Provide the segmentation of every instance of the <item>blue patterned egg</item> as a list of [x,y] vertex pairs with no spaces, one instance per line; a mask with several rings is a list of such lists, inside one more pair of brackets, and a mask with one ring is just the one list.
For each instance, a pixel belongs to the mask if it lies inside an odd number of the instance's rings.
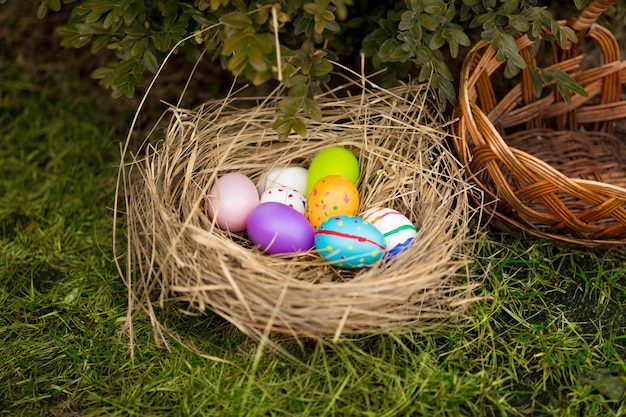
[[315,233],[314,240],[315,247],[320,255],[333,265],[344,268],[357,268],[372,264],[381,258],[385,252],[385,242],[383,234],[370,223],[357,216],[344,214],[332,216],[320,224]]

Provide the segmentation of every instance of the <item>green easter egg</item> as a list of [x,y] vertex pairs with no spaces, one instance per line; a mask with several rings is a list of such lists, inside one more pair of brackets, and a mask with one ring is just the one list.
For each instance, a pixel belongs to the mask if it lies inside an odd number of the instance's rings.
[[306,186],[307,194],[309,193],[315,183],[320,179],[329,175],[339,175],[344,177],[356,184],[359,176],[359,165],[356,157],[349,149],[337,146],[322,149],[316,154],[312,160],[309,166]]

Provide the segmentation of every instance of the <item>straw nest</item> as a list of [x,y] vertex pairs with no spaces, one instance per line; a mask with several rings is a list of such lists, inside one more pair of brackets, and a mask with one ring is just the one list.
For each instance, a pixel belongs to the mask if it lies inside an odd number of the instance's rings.
[[[475,212],[468,202],[469,187],[463,179],[462,168],[445,146],[447,135],[442,126],[442,117],[429,102],[427,85],[411,84],[385,91],[364,79],[356,79],[317,98],[324,116],[321,122],[308,121],[308,136],[279,141],[272,125],[276,117],[280,90],[263,99],[228,98],[209,102],[194,111],[171,107],[171,120],[161,141],[144,146],[124,167],[121,180],[125,194],[128,261],[124,279],[129,289],[129,311],[143,310],[151,317],[155,329],[162,329],[156,310],[172,303],[197,315],[209,309],[225,318],[250,336],[261,337],[271,332],[299,337],[338,337],[350,334],[383,332],[414,327],[433,318],[449,317],[462,310],[472,293],[465,273],[471,244],[470,221]],[[210,187],[220,175],[237,170],[255,180],[276,165],[307,165],[316,153],[327,146],[344,146],[358,156],[361,169],[358,185],[361,198],[360,213],[373,206],[388,206],[405,214],[419,229],[413,245],[392,261],[354,270],[334,268],[313,251],[290,255],[268,255],[260,252],[243,233],[235,234],[219,229],[206,214],[203,206]]]

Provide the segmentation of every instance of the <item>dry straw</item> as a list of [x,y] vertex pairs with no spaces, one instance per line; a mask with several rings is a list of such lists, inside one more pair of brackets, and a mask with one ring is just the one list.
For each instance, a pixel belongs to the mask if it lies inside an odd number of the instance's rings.
[[[157,310],[174,305],[194,313],[211,310],[224,317],[248,335],[260,339],[271,332],[301,337],[339,337],[351,334],[374,333],[413,328],[432,319],[450,317],[461,311],[471,298],[471,285],[466,278],[471,247],[470,222],[476,212],[468,202],[469,185],[463,180],[462,168],[446,147],[447,135],[436,107],[429,102],[429,87],[414,83],[387,90],[378,87],[362,76],[350,73],[345,84],[318,97],[324,117],[320,123],[309,120],[307,137],[293,136],[281,142],[271,127],[276,117],[280,89],[266,98],[238,98],[236,94],[209,102],[195,110],[171,107],[171,120],[161,141],[146,145],[130,159],[121,172],[121,187],[125,195],[125,223],[128,241],[127,268],[123,276],[129,290],[129,312],[142,311],[150,316],[157,335],[163,337]],[[387,206],[403,212],[420,230],[412,247],[389,262],[381,262],[370,267],[353,270],[339,269],[329,265],[313,251],[303,254],[272,256],[259,252],[244,235],[221,231],[205,213],[204,204],[209,189],[218,176],[237,170],[255,180],[274,166],[292,164],[306,167],[316,153],[327,146],[342,146],[357,154],[362,169],[358,185],[361,197],[360,212],[375,206]]]

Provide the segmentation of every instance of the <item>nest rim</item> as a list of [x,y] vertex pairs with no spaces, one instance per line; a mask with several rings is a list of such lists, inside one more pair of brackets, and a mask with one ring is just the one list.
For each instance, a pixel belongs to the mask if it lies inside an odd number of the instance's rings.
[[[441,128],[440,114],[423,116],[429,87],[415,83],[387,90],[373,84],[359,95],[337,98],[335,89],[322,99],[322,110],[327,113],[329,107],[368,103],[363,110],[363,115],[388,100],[397,100],[408,106],[420,107],[411,115],[436,119],[437,124],[421,124],[418,119],[400,121],[394,129],[416,135],[419,129],[429,143],[426,151],[434,153],[436,165],[419,171],[433,183],[429,190],[419,190],[423,195],[433,199],[429,204],[439,210],[450,210],[437,229],[431,224],[410,248],[392,261],[352,271],[332,267],[322,258],[311,252],[292,255],[267,255],[250,246],[241,235],[220,230],[212,220],[201,213],[201,197],[194,195],[192,207],[185,212],[174,208],[166,217],[171,220],[181,215],[180,229],[175,228],[169,238],[200,242],[212,251],[222,250],[216,258],[216,270],[200,278],[192,285],[179,277],[165,283],[176,268],[188,268],[192,275],[199,273],[181,260],[174,243],[166,244],[161,254],[151,243],[149,234],[143,235],[144,247],[129,247],[131,264],[144,263],[135,271],[128,269],[124,278],[129,288],[129,311],[138,309],[148,313],[155,327],[163,328],[154,310],[171,302],[188,302],[193,314],[209,309],[226,319],[246,334],[256,338],[272,333],[297,337],[334,338],[357,334],[368,334],[413,328],[433,318],[445,318],[459,313],[472,301],[471,293],[476,284],[467,281],[468,254],[477,240],[471,234],[470,223],[480,212],[467,202],[471,188],[462,175],[463,168],[444,144],[449,134]],[[326,135],[296,142],[307,150],[292,160],[301,165],[323,146],[344,146],[356,152],[360,163],[372,163],[365,155],[376,155],[380,170],[396,157],[399,144],[412,148],[401,139],[388,140],[379,146],[370,142],[359,127],[349,126],[344,112],[320,123],[321,128],[353,129],[356,133],[332,142]],[[194,170],[188,167],[189,158],[196,158],[197,142],[184,150],[171,148],[172,154],[187,158],[179,172],[179,178],[199,192],[206,193],[212,181],[235,166],[255,180],[262,175],[254,161],[243,165],[218,157],[222,164],[202,173],[206,181],[200,184],[184,175]],[[208,105],[196,110],[173,108],[170,129],[188,129],[187,133],[198,131],[189,121],[215,122],[216,118],[205,116],[206,109],[225,109],[229,106],[222,102]],[[158,161],[169,140],[167,136],[158,146],[146,146],[146,155],[136,154],[128,167],[129,171],[136,170],[145,181],[154,170],[149,163]],[[312,268],[330,274],[332,279],[308,280],[290,273],[294,271],[299,273]],[[136,237],[142,233],[133,223],[153,214],[140,211],[128,220],[128,233]],[[272,133],[265,130],[252,149],[261,150],[265,139],[281,152],[284,145],[277,145]],[[154,191],[153,184],[140,184],[136,189],[125,182],[126,193]],[[255,282],[246,276],[246,290],[242,289],[242,272],[253,264],[255,271]],[[359,177],[359,191],[380,183],[374,178]],[[371,201],[366,193],[360,213],[386,200]],[[422,276],[411,254],[422,250]],[[346,77],[350,86],[363,88],[365,79]],[[218,304],[213,297],[230,294],[230,302]],[[234,148],[238,139],[224,142],[222,152]],[[265,164],[266,171],[286,161],[273,157],[273,164]],[[330,318],[311,319],[323,309]],[[416,213],[399,210],[415,223]],[[285,303],[291,303],[297,311],[284,312]],[[324,304],[306,306],[310,300],[324,300]],[[411,192],[405,192],[399,200],[412,199]],[[408,156],[403,154],[400,164],[407,164]],[[256,121],[248,122],[248,126],[263,126]],[[418,153],[412,163],[426,157]],[[130,194],[126,204],[136,204]],[[304,269],[288,269],[302,263]],[[240,269],[229,264],[234,258]],[[410,103],[403,94],[413,95]],[[424,300],[427,294],[434,300]],[[387,310],[377,310],[382,304]],[[463,274],[465,282],[458,282]],[[331,129],[329,135],[338,135]],[[264,99],[260,105],[270,103]]]

